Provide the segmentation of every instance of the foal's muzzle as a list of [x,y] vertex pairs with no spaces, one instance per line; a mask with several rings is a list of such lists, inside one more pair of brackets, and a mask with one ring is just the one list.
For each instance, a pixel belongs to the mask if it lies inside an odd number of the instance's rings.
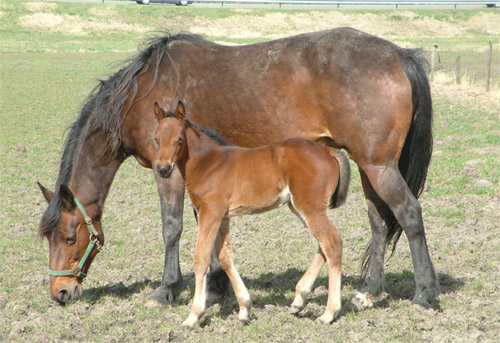
[[160,163],[159,163],[156,168],[158,173],[161,177],[166,178],[170,177],[173,171],[174,167],[172,164],[168,164],[164,162]]

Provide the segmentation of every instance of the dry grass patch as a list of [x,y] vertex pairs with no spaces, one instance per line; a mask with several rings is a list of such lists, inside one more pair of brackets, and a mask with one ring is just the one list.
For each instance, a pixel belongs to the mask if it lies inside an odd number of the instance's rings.
[[477,103],[486,109],[500,108],[500,88],[498,84],[491,84],[489,93],[485,91],[485,85],[480,85],[467,77],[463,77],[460,85],[455,83],[455,76],[450,73],[440,72],[435,72],[432,83],[433,92],[441,95],[458,102],[469,103]]
[[195,19],[190,27],[191,31],[213,37],[222,37],[236,39],[277,38],[305,32],[316,31],[338,27],[349,26],[376,35],[388,38],[409,37],[446,37],[469,36],[468,31],[473,30],[484,32],[489,32],[494,35],[500,33],[500,21],[497,13],[480,13],[465,21],[460,21],[447,18],[421,17],[417,13],[409,11],[394,12],[394,15],[370,13],[357,13],[338,11],[312,11],[310,12],[275,12],[260,16],[237,15],[215,20],[200,18]]
[[39,2],[29,2],[25,4],[26,9],[27,9],[32,12],[48,12],[56,10],[59,6],[55,3]]
[[96,16],[105,18],[109,18],[117,16],[117,12],[112,7],[106,6],[95,6],[97,7],[92,7],[89,11],[90,14]]
[[45,30],[53,32],[62,32],[77,35],[86,35],[90,32],[130,31],[141,33],[145,33],[152,30],[151,28],[143,25],[135,24],[129,24],[114,20],[107,20],[96,18],[83,18],[79,16],[69,15],[59,15],[51,13],[46,13],[39,12],[24,16],[19,18],[19,24],[23,27],[28,29],[44,31]]

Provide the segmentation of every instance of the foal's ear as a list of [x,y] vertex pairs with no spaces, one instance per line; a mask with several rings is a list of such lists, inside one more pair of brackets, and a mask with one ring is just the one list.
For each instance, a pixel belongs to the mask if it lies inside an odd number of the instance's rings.
[[67,210],[69,211],[73,211],[75,209],[76,205],[75,201],[74,200],[74,196],[70,189],[65,185],[61,184],[58,191],[59,191],[59,195],[61,199],[63,207]]
[[159,102],[155,101],[154,106],[154,111],[155,117],[156,117],[158,121],[161,121],[165,116],[166,118],[166,114],[165,112],[158,103]]
[[37,184],[41,191],[44,197],[48,204],[51,201],[54,195],[54,193],[48,189],[43,186],[40,182],[37,182]]
[[176,115],[179,119],[184,120],[186,117],[186,111],[185,106],[182,101],[179,101],[178,104],[176,111]]

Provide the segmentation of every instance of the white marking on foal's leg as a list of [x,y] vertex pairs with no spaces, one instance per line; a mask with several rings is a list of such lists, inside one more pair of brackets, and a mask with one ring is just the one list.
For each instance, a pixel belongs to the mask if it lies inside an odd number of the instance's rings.
[[327,306],[323,315],[316,319],[323,324],[330,324],[338,315],[341,309],[341,267],[333,267],[329,273],[329,293],[328,297]]
[[190,314],[186,320],[182,324],[182,326],[190,328],[194,327],[194,326],[203,315],[205,311],[206,301],[206,284],[207,274],[205,273],[201,280],[197,280],[195,287],[195,292],[192,305]]
[[310,265],[304,274],[298,282],[296,286],[295,298],[291,306],[290,312],[295,314],[303,310],[307,302],[307,296],[311,291],[315,280],[325,262],[324,257],[319,249],[314,257]]

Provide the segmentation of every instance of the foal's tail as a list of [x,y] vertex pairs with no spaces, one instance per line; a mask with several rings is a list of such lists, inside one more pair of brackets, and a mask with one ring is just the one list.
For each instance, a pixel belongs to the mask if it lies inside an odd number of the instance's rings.
[[350,166],[349,161],[346,155],[342,150],[334,149],[332,153],[333,157],[337,160],[339,167],[339,181],[335,191],[334,192],[331,197],[329,205],[329,208],[337,208],[341,206],[345,202],[347,197],[350,180]]

